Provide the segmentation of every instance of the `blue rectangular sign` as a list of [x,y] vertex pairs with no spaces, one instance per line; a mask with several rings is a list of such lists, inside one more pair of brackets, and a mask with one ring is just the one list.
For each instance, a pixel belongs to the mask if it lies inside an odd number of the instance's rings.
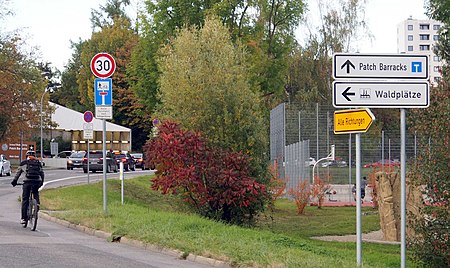
[[96,78],[94,82],[95,100],[95,106],[112,106],[112,79],[110,78],[102,79]]

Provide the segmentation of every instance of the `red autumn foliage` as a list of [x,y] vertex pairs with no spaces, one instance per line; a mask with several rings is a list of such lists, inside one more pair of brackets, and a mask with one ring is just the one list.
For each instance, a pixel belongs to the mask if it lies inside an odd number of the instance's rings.
[[285,194],[287,179],[281,178],[280,178],[278,174],[277,163],[274,163],[269,166],[270,181],[268,186],[270,194],[271,194],[271,201],[272,201],[271,205],[274,205],[275,201],[280,197]]
[[291,189],[289,189],[288,193],[294,200],[296,204],[297,208],[297,214],[300,215],[304,213],[304,210],[310,199],[311,189],[308,181],[304,180],[301,180],[295,188]]
[[156,175],[152,180],[152,188],[166,194],[180,195],[201,214],[208,217],[239,224],[251,220],[263,206],[264,201],[267,196],[266,191],[266,186],[255,181],[249,174],[249,159],[241,153],[231,152],[218,148],[210,148],[200,134],[184,130],[176,123],[168,121],[163,123],[159,127],[159,132],[158,136],[150,140],[146,145],[147,164],[155,166],[157,170]]
[[330,185],[321,180],[319,176],[315,176],[314,182],[312,186],[311,187],[311,196],[314,198],[316,198],[318,203],[317,204],[319,209],[321,208],[325,197],[326,192],[330,189]]

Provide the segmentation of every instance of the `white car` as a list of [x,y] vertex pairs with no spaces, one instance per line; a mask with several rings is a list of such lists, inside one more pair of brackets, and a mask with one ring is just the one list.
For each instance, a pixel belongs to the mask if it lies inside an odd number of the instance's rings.
[[309,157],[308,160],[305,161],[305,166],[314,166],[316,162],[316,161],[313,157]]
[[6,175],[6,176],[10,176],[11,174],[11,167],[9,159],[8,161],[5,155],[1,154],[0,157],[0,177]]

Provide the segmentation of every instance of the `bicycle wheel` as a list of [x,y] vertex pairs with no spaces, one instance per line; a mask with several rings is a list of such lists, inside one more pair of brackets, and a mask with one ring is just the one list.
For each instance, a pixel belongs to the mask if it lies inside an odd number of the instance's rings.
[[31,226],[30,226],[32,231],[35,231],[37,226],[38,214],[38,207],[36,199],[33,198],[30,203],[31,207],[31,211],[30,220],[29,218],[30,222]]

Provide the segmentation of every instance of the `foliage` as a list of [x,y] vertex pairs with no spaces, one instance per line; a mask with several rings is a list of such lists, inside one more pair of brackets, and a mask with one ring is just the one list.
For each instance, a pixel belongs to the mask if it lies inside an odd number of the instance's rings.
[[301,180],[295,187],[296,188],[289,189],[288,193],[291,198],[294,199],[297,209],[297,214],[299,215],[304,214],[304,212],[305,208],[310,200],[311,192],[311,188],[309,182],[305,180]]
[[167,121],[158,126],[159,134],[146,145],[147,162],[157,168],[156,177],[152,179],[152,188],[166,194],[180,195],[202,215],[214,219],[237,224],[251,223],[254,218],[262,209],[267,198],[266,187],[251,178],[249,170],[249,160],[245,155],[224,150],[218,147],[209,147],[199,133],[184,130],[176,123]]
[[[32,53],[25,52],[21,38],[17,36],[13,38],[0,39],[0,110],[2,124],[0,124],[0,139],[16,138],[20,135],[27,139],[31,139],[32,129],[37,128],[40,122],[39,117],[40,99],[46,84],[40,72],[39,66],[34,59]],[[47,110],[48,105],[44,104],[44,110]]]
[[158,113],[161,119],[168,118],[180,122],[186,128],[201,132],[207,140],[208,144],[248,155],[252,161],[250,167],[252,176],[267,183],[267,172],[265,155],[267,146],[267,135],[258,95],[250,89],[248,82],[248,70],[245,63],[246,55],[241,47],[235,47],[230,40],[229,34],[224,26],[216,19],[211,19],[206,21],[203,29],[182,29],[176,39],[162,51],[163,55],[159,63],[161,72],[160,81],[161,105]]
[[269,167],[270,180],[268,186],[268,191],[271,195],[271,201],[270,206],[274,207],[273,206],[278,198],[285,194],[286,186],[288,180],[284,178],[280,178],[278,174],[278,166],[275,162],[275,164],[270,164]]
[[450,82],[450,70],[448,64],[450,61],[450,2],[446,0],[427,0],[427,12],[430,17],[443,23],[439,31],[439,39],[435,46],[435,53],[440,56],[443,62],[447,63],[443,65],[443,75],[446,80]]
[[428,13],[435,19],[445,23],[441,29],[436,53],[441,56],[444,62],[443,78],[437,87],[432,88],[432,94],[430,94],[430,107],[426,109],[412,110],[412,119],[413,125],[412,130],[425,137],[429,137],[431,142],[429,147],[426,139],[420,142],[424,145],[416,162],[415,167],[411,175],[417,184],[424,186],[425,205],[421,210],[421,216],[413,217],[412,226],[417,236],[414,240],[410,241],[415,258],[421,261],[425,265],[432,267],[450,267],[450,241],[449,237],[450,229],[450,152],[448,148],[450,144],[450,89],[449,85],[450,79],[448,68],[450,46],[449,45],[449,1],[429,0]]
[[326,194],[330,189],[331,186],[319,178],[321,177],[315,176],[315,178],[313,183],[311,186],[311,198],[316,199],[317,201],[317,205],[319,209],[322,208],[322,205]]
[[[150,131],[151,119],[146,107],[138,99],[134,91],[130,89],[128,82],[129,80],[126,70],[131,61],[131,54],[138,41],[138,36],[132,27],[130,18],[123,16],[122,5],[126,5],[128,1],[118,1],[112,0],[107,3],[106,7],[100,7],[106,14],[107,19],[95,17],[100,13],[94,11],[92,20],[94,25],[98,27],[97,23],[103,22],[98,32],[93,32],[90,39],[80,44],[81,48],[80,59],[73,62],[75,68],[79,66],[78,74],[76,72],[80,101],[81,105],[89,109],[93,110],[94,106],[94,77],[91,73],[90,66],[90,62],[93,56],[100,52],[105,52],[111,54],[114,58],[117,66],[113,76],[113,88],[114,92],[113,97],[113,122],[122,125],[132,128],[133,149],[137,149],[141,147],[145,141],[147,135]],[[68,80],[71,84],[73,79]]]
[[309,30],[309,34],[306,38],[306,46],[296,48],[293,52],[288,73],[288,80],[286,84],[286,89],[291,100],[303,102],[331,103],[331,99],[332,55],[337,52],[346,52],[357,49],[354,45],[358,39],[366,36],[371,37],[370,31],[368,31],[364,18],[366,0],[342,0],[338,1],[319,1],[320,26],[308,25]]

